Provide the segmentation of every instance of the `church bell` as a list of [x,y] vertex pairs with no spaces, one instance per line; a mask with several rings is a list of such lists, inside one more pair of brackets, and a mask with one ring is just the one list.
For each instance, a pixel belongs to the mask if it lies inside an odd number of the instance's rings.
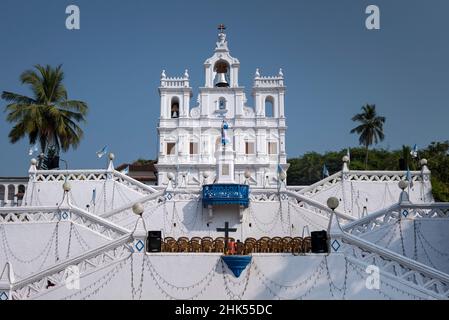
[[226,78],[226,74],[224,73],[217,73],[217,78],[216,87],[229,87],[229,85]]

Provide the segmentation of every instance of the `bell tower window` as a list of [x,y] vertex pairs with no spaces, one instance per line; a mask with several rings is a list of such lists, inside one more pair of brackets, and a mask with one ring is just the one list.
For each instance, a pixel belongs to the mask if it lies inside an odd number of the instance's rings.
[[177,97],[173,97],[171,101],[171,118],[179,118],[179,99]]
[[265,116],[268,117],[274,117],[274,101],[273,97],[269,96],[265,99]]
[[229,65],[226,61],[222,60],[218,60],[220,61],[217,61],[214,67],[214,71],[216,72],[215,81],[214,80],[215,87],[229,87],[229,69],[230,71]]

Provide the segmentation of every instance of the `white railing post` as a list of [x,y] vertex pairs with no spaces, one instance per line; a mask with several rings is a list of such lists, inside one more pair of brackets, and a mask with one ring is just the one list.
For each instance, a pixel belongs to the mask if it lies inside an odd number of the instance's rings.
[[332,197],[327,200],[327,205],[332,211],[329,221],[328,230],[327,229],[329,241],[329,250],[331,254],[344,254],[344,245],[342,240],[344,233],[341,227],[336,214],[335,211],[339,204],[339,199]]
[[33,158],[32,160],[31,158],[31,164],[29,170],[29,182],[34,182],[36,180],[37,166],[36,168],[37,160]]
[[431,172],[428,167],[427,164],[427,159],[421,159],[420,163],[421,165],[421,172],[423,179],[423,181],[428,182],[430,181],[430,178]]
[[431,177],[431,172],[428,167],[427,164],[427,159],[421,159],[420,163],[421,167],[421,176],[422,180],[421,193],[421,197],[423,202],[432,202],[433,200],[432,192]]
[[343,163],[342,171],[341,173],[342,192],[343,208],[343,212],[347,213],[348,211],[352,214],[350,205],[346,206],[350,198],[352,202],[352,192],[349,180],[350,171],[348,166],[349,162],[349,158],[346,154],[342,159]]
[[326,266],[329,279],[334,286],[341,287],[346,286],[346,278],[345,273],[347,273],[347,266],[345,252],[346,246],[343,240],[344,234],[335,211],[339,204],[339,200],[335,197],[330,197],[327,201],[327,205],[332,211],[329,222],[328,229],[328,242],[329,254],[326,258]]
[[4,266],[1,273],[0,274],[0,301],[12,300],[12,284],[13,284],[15,280],[14,278],[14,274],[12,266],[8,261]]
[[146,228],[145,222],[142,216],[144,212],[144,207],[142,203],[138,202],[133,205],[132,210],[138,217],[132,236],[133,236],[133,254],[145,254],[146,250],[147,229]]
[[113,178],[114,168],[113,160],[115,159],[115,155],[113,153],[109,153],[108,158],[107,178],[109,180],[111,180]]

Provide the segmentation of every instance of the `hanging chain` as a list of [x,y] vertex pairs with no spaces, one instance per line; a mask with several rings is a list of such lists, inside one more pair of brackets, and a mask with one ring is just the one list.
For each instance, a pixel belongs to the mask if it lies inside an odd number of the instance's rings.
[[107,198],[106,191],[106,185],[107,187],[106,182],[108,180],[105,180],[104,183],[103,192],[104,190],[103,195],[104,205],[103,212],[106,213]]
[[58,262],[59,260],[59,225],[60,221],[59,220],[56,224],[55,244],[55,262]]
[[402,229],[402,219],[400,216],[399,221],[399,228],[401,241],[402,253],[405,258],[406,256],[404,244],[404,241]]
[[111,201],[110,208],[111,212],[114,208],[115,192],[116,182],[115,180],[111,181],[113,182],[112,192],[112,196]]
[[72,235],[73,223],[71,220],[70,225],[69,235],[68,244],[66,258],[67,260],[70,256],[70,252],[71,244]]
[[414,254],[413,259],[416,261],[418,261],[417,244],[417,230],[415,220],[413,220],[414,239]]

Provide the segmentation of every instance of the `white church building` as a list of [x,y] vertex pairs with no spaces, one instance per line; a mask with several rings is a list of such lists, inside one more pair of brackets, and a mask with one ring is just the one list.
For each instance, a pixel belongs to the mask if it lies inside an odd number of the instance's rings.
[[[256,105],[248,106],[244,88],[239,86],[239,61],[231,56],[223,27],[220,31],[213,56],[204,62],[205,80],[195,105],[190,105],[192,95],[188,72],[178,78],[170,78],[163,71],[159,89],[161,104],[159,125],[158,186],[148,186],[115,169],[115,155],[110,153],[107,169],[40,170],[35,159],[31,159],[27,181],[0,181],[4,191],[11,190],[0,208],[0,306],[8,300],[141,299],[256,299],[324,299],[441,300],[449,298],[449,203],[435,202],[432,196],[431,173],[426,158],[420,161],[421,169],[416,171],[360,171],[351,169],[350,159],[343,157],[340,171],[309,186],[291,186],[286,184],[287,165],[285,145],[286,123],[284,104],[285,85],[282,70],[276,76],[264,77],[256,70],[252,92]],[[19,201],[14,200],[15,185],[25,192]]]
[[284,107],[285,86],[282,70],[275,76],[261,76],[259,70],[255,71],[252,93],[255,102],[254,106],[248,106],[245,88],[239,85],[239,73],[240,63],[238,59],[231,56],[226,35],[221,29],[213,56],[204,61],[204,86],[199,88],[199,93],[195,104],[191,106],[192,90],[189,83],[189,75],[187,69],[182,77],[167,77],[165,70],[162,72],[159,90],[160,98],[160,118],[158,127],[159,141],[158,169],[158,185],[167,185],[171,174],[175,179],[175,183],[181,186],[192,187],[216,181],[218,172],[217,166],[222,149],[221,130],[224,120],[230,125],[229,134],[228,157],[229,167],[225,164],[224,169],[230,171],[232,181],[258,187],[276,187],[279,183],[278,173],[288,168],[285,144],[286,122]]

